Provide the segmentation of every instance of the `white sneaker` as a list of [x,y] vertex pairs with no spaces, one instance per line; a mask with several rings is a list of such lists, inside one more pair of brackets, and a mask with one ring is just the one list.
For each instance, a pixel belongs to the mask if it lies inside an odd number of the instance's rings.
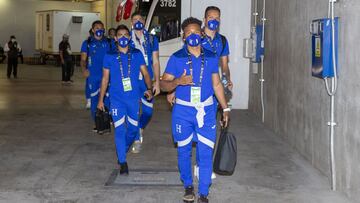
[[87,99],[86,105],[86,109],[90,109],[91,107],[91,99]]
[[135,154],[140,153],[141,149],[141,142],[139,141],[135,141],[132,146],[131,151],[131,152]]
[[196,179],[199,180],[199,167],[196,165],[194,165],[194,177],[198,178]]
[[139,139],[142,144],[143,142],[143,129],[140,129],[140,136],[139,137],[141,138]]
[[[194,165],[194,177],[198,178],[196,179],[199,180],[199,167],[196,165]],[[211,179],[215,179],[216,177],[216,175],[213,171],[212,174]]]

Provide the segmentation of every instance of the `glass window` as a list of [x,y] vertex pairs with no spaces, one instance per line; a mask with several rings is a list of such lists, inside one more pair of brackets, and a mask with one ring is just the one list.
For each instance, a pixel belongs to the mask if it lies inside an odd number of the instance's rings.
[[[176,38],[180,36],[181,6],[181,0],[159,0],[153,14],[149,28],[149,32],[157,36],[161,42]],[[151,4],[152,4],[153,0],[140,0],[138,8],[143,16],[147,16],[149,12]]]

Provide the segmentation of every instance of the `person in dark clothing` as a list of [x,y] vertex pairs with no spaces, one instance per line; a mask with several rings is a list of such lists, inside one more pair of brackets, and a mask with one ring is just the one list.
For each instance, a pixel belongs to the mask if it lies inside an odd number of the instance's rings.
[[72,82],[71,78],[72,66],[73,66],[72,57],[71,47],[69,41],[69,36],[66,34],[63,35],[63,39],[60,43],[59,46],[59,50],[62,67],[62,83],[65,84],[71,84]]
[[4,50],[7,54],[8,60],[7,77],[10,78],[11,74],[12,72],[15,79],[16,77],[17,79],[17,70],[18,60],[17,62],[18,52],[22,50],[21,49],[20,45],[16,40],[15,36],[11,36],[9,42],[5,44],[4,49]]
[[0,63],[4,63],[3,62],[6,58],[5,52],[3,47],[0,46]]

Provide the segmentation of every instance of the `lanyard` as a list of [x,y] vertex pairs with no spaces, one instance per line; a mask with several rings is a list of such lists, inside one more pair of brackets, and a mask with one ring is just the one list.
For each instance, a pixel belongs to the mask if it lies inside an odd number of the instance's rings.
[[[202,56],[201,63],[201,69],[199,83],[200,88],[202,84],[202,82],[204,69],[205,59],[203,50],[201,48],[201,58]],[[188,51],[187,50],[188,54],[188,60],[190,72],[190,73],[193,77],[193,69],[192,60],[191,53]]]
[[144,48],[144,54],[148,55],[147,45],[147,41],[148,41],[146,36],[144,32],[143,35],[144,39],[144,43],[142,44],[141,45],[141,41],[136,34],[135,32],[136,41],[137,40],[140,45]]
[[[121,76],[123,80],[124,78],[123,65],[120,53],[119,51],[118,55],[118,59],[120,66]],[[131,57],[130,50],[128,50],[128,55],[127,53],[128,57],[128,76],[126,77],[130,77],[130,73],[131,61]]]
[[211,47],[211,48],[216,55],[217,53],[217,51],[211,39],[208,35],[205,34],[208,42]]

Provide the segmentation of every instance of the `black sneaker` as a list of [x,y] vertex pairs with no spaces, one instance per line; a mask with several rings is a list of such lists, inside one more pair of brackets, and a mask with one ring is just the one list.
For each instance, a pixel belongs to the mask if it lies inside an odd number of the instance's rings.
[[98,131],[96,127],[94,127],[92,131],[95,133],[99,132]]
[[193,202],[195,199],[194,189],[193,186],[188,186],[190,187],[185,188],[185,193],[183,197],[183,201],[188,202]]
[[120,175],[128,175],[129,173],[127,162],[123,163],[120,163],[120,173],[119,171]]
[[207,197],[207,196],[200,195],[200,197],[198,199],[198,203],[208,203],[209,201]]

